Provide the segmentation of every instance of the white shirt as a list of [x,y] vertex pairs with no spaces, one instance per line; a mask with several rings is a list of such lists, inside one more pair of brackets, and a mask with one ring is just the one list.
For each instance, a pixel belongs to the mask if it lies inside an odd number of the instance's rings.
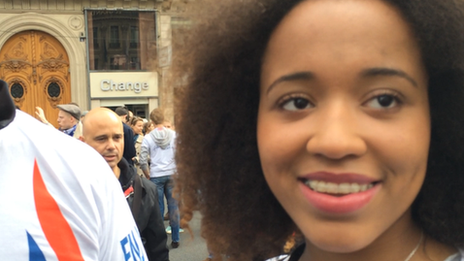
[[16,118],[12,123],[0,131],[0,260],[21,261],[87,260],[92,261],[132,261],[147,260],[146,254],[133,218],[118,181],[104,159],[93,149],[87,145],[62,133],[57,132],[21,111],[16,111]]
[[[176,133],[170,129],[164,128],[154,130],[145,136],[144,136],[141,147],[140,160],[140,164],[143,170],[148,164],[148,157],[150,157],[150,177],[154,178],[173,175],[176,170],[175,157],[174,159],[175,149],[175,145]],[[155,135],[157,131],[164,132],[169,132],[170,139],[164,140],[167,145],[164,149],[158,145],[155,140]]]

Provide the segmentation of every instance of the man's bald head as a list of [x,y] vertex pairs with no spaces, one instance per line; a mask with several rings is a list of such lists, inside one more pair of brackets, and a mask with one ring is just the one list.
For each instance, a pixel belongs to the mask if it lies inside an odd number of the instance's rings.
[[80,139],[95,149],[103,156],[115,173],[118,178],[119,176],[119,169],[117,165],[122,158],[124,146],[123,131],[123,126],[119,116],[112,111],[106,108],[97,108],[88,112],[83,123],[83,131]]
[[114,122],[114,123],[118,122],[122,130],[122,124],[120,118],[116,113],[111,110],[107,108],[95,108],[90,111],[86,114],[85,123],[88,127],[83,126],[83,134],[85,133],[86,129],[88,129],[92,130],[94,126],[101,125],[105,125],[110,121]]

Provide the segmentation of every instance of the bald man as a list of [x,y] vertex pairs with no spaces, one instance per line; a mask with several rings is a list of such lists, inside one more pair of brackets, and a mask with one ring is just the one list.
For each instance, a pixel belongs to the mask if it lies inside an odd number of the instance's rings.
[[119,116],[109,109],[103,108],[96,108],[87,113],[83,125],[83,131],[80,140],[86,143],[95,149],[106,161],[118,179],[120,183],[131,209],[136,191],[135,180],[140,178],[142,192],[142,196],[140,208],[140,212],[134,217],[138,228],[141,233],[141,237],[145,240],[145,248],[149,261],[169,261],[169,255],[166,243],[167,237],[165,230],[158,203],[158,195],[156,187],[152,182],[144,178],[138,176],[135,167],[130,164],[123,158],[124,144],[124,139],[123,126]]
[[79,139],[92,147],[101,154],[113,171],[118,180],[120,176],[120,169],[118,165],[122,158],[124,148],[123,131],[122,123],[120,120],[119,116],[109,109],[103,108],[98,108],[90,111],[86,116],[83,128],[82,135]]

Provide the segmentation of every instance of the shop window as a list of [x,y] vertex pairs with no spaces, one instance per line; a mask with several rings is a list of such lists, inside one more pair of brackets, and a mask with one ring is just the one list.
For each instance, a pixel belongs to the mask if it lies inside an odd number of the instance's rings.
[[111,64],[110,68],[116,70],[120,70],[126,68],[126,59],[125,55],[114,55],[111,59]]
[[115,62],[114,61],[115,59],[114,58],[110,58],[110,68],[111,70],[115,70],[119,69],[119,68]]
[[89,64],[95,65],[92,71],[130,70],[128,71],[150,71],[157,68],[149,67],[157,64],[152,61],[156,59],[156,13],[153,11],[135,11],[113,10],[86,10],[87,22],[90,27],[89,34],[93,41],[86,41],[93,44],[93,48],[89,48],[90,53],[89,58]]
[[135,70],[139,70],[140,68],[140,64],[139,57],[131,57],[130,65],[131,69]]

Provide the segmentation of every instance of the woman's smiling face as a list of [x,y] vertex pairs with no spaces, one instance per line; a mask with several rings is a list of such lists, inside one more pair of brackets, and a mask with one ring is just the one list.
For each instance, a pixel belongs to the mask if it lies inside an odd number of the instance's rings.
[[268,44],[262,65],[257,139],[264,176],[274,194],[311,244],[326,251],[344,253],[353,252],[364,248],[395,227],[413,225],[409,210],[421,187],[425,176],[430,139],[430,120],[427,89],[427,76],[422,62],[419,48],[411,30],[397,10],[381,1],[360,1],[313,0],[300,3],[286,16],[273,33]]

